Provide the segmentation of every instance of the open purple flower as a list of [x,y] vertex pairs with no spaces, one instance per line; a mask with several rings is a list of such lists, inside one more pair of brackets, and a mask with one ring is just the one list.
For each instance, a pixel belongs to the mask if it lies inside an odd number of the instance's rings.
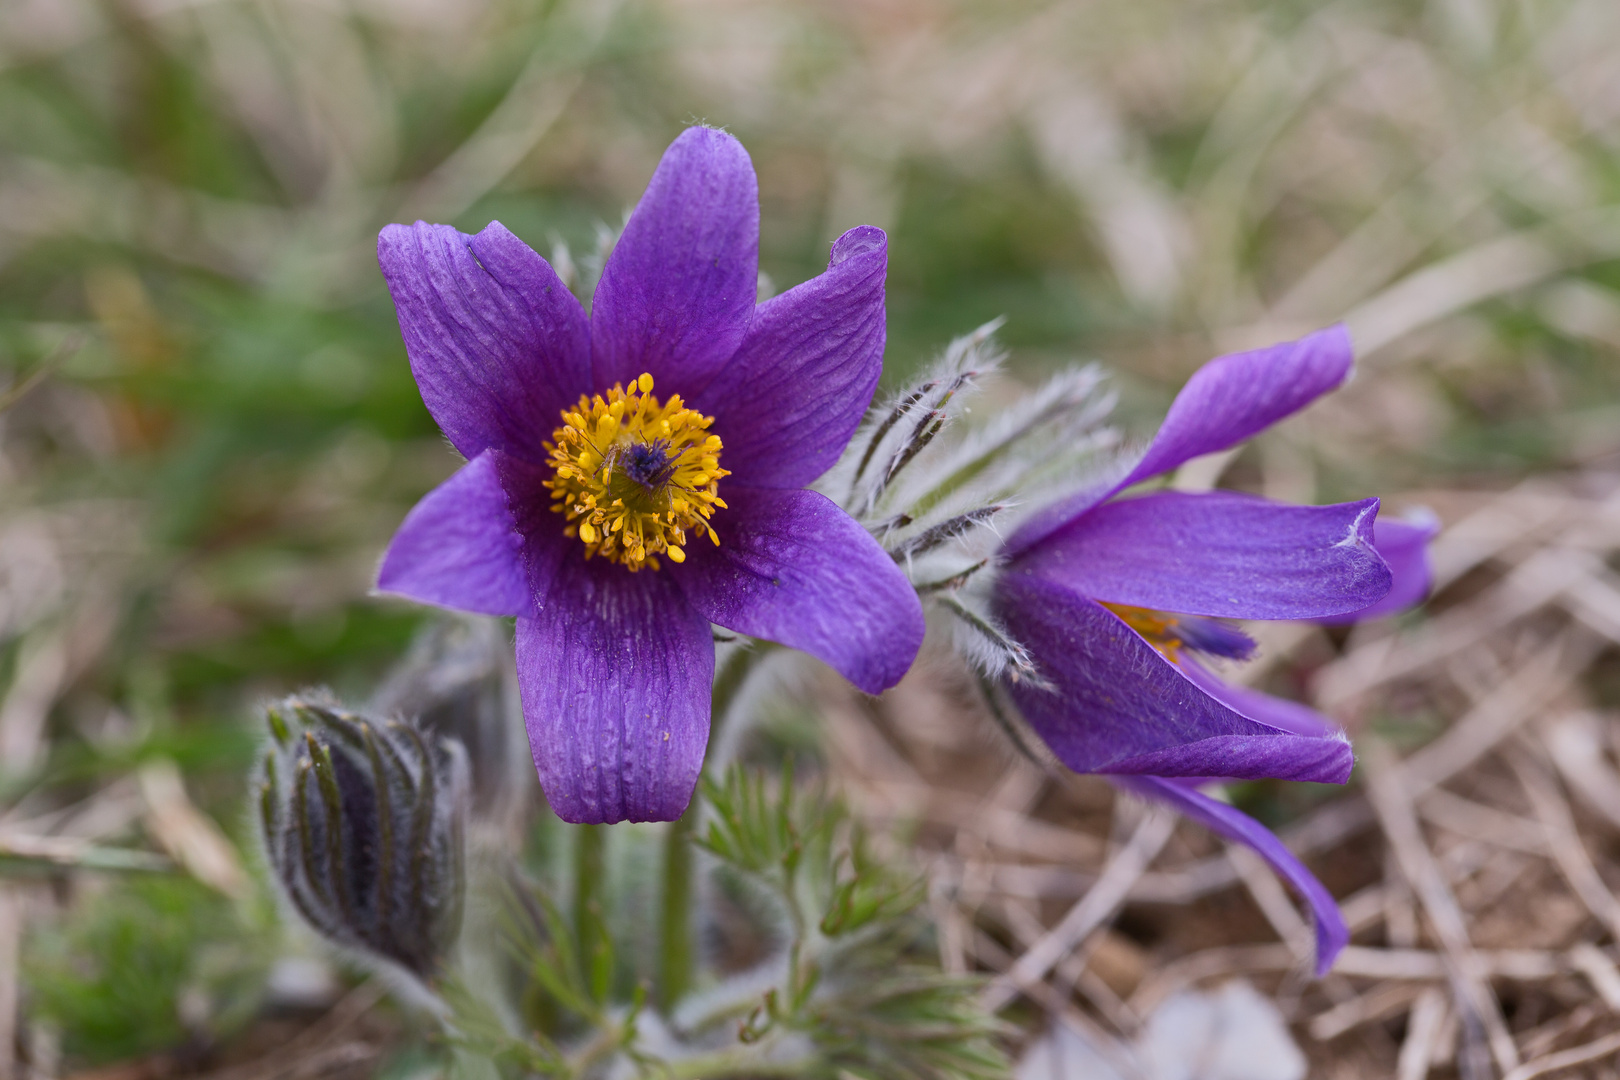
[[1253,640],[1220,619],[1315,619],[1347,621],[1389,611],[1388,598],[1409,605],[1427,589],[1423,528],[1396,523],[1381,528],[1401,574],[1394,574],[1375,540],[1376,498],[1330,506],[1292,506],[1227,491],[1193,494],[1164,490],[1125,499],[1115,496],[1192,458],[1236,445],[1343,382],[1354,359],[1348,334],[1337,326],[1291,343],[1211,360],[1181,391],[1143,457],[1124,476],[1039,512],[1004,544],[1005,569],[995,584],[994,612],[1034,659],[1041,679],[1006,682],[1022,714],[1061,761],[1077,771],[1112,774],[1129,790],[1166,801],[1217,832],[1255,849],[1303,893],[1316,913],[1319,967],[1325,970],[1349,936],[1331,896],[1265,828],[1196,789],[1199,782],[1220,778],[1268,778],[1343,783],[1352,769],[1353,753],[1344,733],[1306,707],[1225,683],[1198,661],[1198,654],[1245,660],[1254,650]]
[[468,464],[411,510],[383,558],[378,588],[458,610],[517,617],[516,648],[525,719],[537,771],[554,810],[568,821],[670,820],[686,808],[706,750],[714,656],[710,623],[816,654],[868,693],[894,685],[909,667],[925,632],[919,603],[901,570],[861,526],[808,485],[836,460],[864,414],[878,379],[885,337],[886,236],[876,227],[854,228],[834,242],[825,274],[757,305],[758,195],[752,164],[739,142],[721,131],[696,126],[671,144],[605,266],[589,317],[548,263],[497,222],[472,237],[442,225],[387,226],[378,253],[424,404]]

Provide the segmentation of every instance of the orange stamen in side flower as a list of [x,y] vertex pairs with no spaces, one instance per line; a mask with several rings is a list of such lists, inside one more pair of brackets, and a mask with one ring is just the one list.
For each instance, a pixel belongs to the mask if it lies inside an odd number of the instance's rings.
[[1139,634],[1168,660],[1173,663],[1178,661],[1179,652],[1184,644],[1174,633],[1178,620],[1173,616],[1143,608],[1120,604],[1101,602],[1103,606],[1113,613]]

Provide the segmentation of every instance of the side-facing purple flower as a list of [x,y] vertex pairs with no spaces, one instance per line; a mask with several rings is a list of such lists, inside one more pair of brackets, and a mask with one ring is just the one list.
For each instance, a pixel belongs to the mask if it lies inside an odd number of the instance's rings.
[[872,537],[830,500],[804,488],[836,460],[861,420],[879,377],[885,334],[886,236],[875,227],[854,228],[834,242],[825,274],[757,305],[758,193],[751,162],[737,139],[697,126],[671,144],[603,270],[589,317],[548,263],[497,222],[472,237],[442,225],[387,226],[379,239],[379,259],[395,303],[412,370],[429,411],[468,464],[411,510],[383,558],[377,586],[432,604],[517,618],[516,647],[524,714],[535,763],[552,808],[568,821],[669,820],[681,815],[691,796],[706,749],[714,656],[710,623],[810,652],[869,693],[889,688],[907,671],[925,632],[919,603],[904,575]]
[[1377,499],[1317,507],[1287,505],[1236,493],[1163,491],[1117,499],[1130,486],[1247,439],[1344,382],[1353,361],[1351,342],[1341,326],[1296,341],[1210,361],[1187,382],[1145,453],[1124,476],[1037,513],[1003,545],[1004,569],[995,585],[994,612],[1035,661],[1041,679],[1006,682],[1023,716],[1062,762],[1077,771],[1112,774],[1129,790],[1168,802],[1226,838],[1252,846],[1303,893],[1316,914],[1319,970],[1325,971],[1349,936],[1332,897],[1270,833],[1250,818],[1197,790],[1197,782],[1221,778],[1271,778],[1343,783],[1354,765],[1350,742],[1339,729],[1304,706],[1224,683],[1198,661],[1197,654],[1246,659],[1255,643],[1220,618],[1350,620],[1389,611],[1388,600],[1410,604],[1427,589],[1422,530],[1400,525],[1380,526],[1400,574],[1394,573],[1375,534]]

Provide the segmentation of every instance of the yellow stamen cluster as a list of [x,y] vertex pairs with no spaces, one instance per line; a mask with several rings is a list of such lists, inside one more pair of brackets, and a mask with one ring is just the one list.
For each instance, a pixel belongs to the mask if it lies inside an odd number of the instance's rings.
[[1102,602],[1102,606],[1108,609],[1144,638],[1171,663],[1178,662],[1179,651],[1184,643],[1175,635],[1174,630],[1178,620],[1173,616],[1143,608],[1121,604]]
[[601,555],[637,571],[645,565],[658,570],[660,553],[683,563],[688,530],[704,534],[717,546],[720,538],[708,523],[715,507],[727,508],[717,493],[717,481],[730,473],[719,467],[720,437],[706,432],[714,420],[688,408],[677,394],[664,403],[652,395],[653,376],[644,373],[626,390],[617,384],[604,395],[582,396],[575,409],[563,411],[563,422],[546,445],[556,476],[545,482],[554,499],[552,509],[566,517],[565,535],[576,536],[587,545],[587,557]]

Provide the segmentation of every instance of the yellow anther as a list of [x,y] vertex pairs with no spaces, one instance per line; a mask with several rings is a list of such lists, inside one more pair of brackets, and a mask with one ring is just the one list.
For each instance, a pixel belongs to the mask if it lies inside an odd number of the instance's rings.
[[562,411],[563,426],[556,429],[547,448],[554,474],[546,483],[553,497],[552,509],[565,516],[565,535],[577,538],[587,546],[587,557],[600,555],[634,570],[660,567],[658,556],[664,554],[677,563],[684,561],[688,534],[695,531],[719,545],[718,535],[708,522],[716,508],[726,509],[716,483],[730,473],[719,465],[721,439],[707,430],[714,420],[687,407],[678,395],[661,402],[651,394],[653,378],[644,373],[627,388],[618,385],[601,395],[582,397],[574,408]]

